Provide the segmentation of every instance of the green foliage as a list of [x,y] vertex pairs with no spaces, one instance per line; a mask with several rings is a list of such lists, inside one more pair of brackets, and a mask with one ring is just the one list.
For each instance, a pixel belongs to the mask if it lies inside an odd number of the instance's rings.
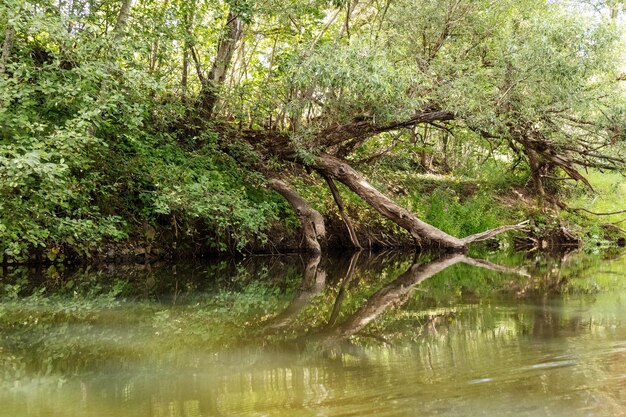
[[[600,172],[592,169],[588,174],[589,180],[593,187],[593,191],[581,185],[572,186],[567,189],[568,206],[576,210],[562,212],[563,218],[571,224],[582,238],[586,249],[595,251],[612,244],[620,237],[624,237],[625,233],[619,229],[624,229],[624,219],[626,219],[626,213],[621,213],[624,209],[624,197],[626,190],[623,174]],[[595,215],[584,210],[601,214]]]
[[[336,44],[328,42],[318,46],[313,54],[307,54],[291,63],[288,76],[293,84],[291,88],[311,91],[311,95],[319,94],[325,102],[321,112],[323,118],[328,117],[335,123],[349,121],[356,117],[367,117],[381,123],[408,117],[411,110],[419,106],[421,100],[412,100],[404,95],[411,83],[416,81],[400,67],[389,66],[389,57],[384,50],[373,48],[366,44],[362,45],[355,42],[348,47],[337,49]],[[296,109],[304,109],[309,105],[310,97],[304,96],[301,103],[294,103]],[[334,91],[342,91],[340,96],[333,95]]]
[[[19,32],[6,72],[0,75],[0,245],[0,259],[23,260],[35,250],[56,251],[62,246],[85,255],[104,241],[125,239],[133,230],[130,218],[154,224],[166,216],[175,216],[183,230],[192,235],[201,224],[202,232],[214,236],[213,246],[219,249],[235,247],[241,250],[251,238],[262,238],[264,229],[274,218],[275,201],[258,191],[262,182],[216,149],[214,136],[209,132],[199,139],[203,144],[198,151],[188,152],[171,136],[164,132],[185,112],[183,102],[169,96],[165,89],[166,82],[138,63],[127,59],[128,51],[143,43],[132,37],[122,44],[111,45],[112,39],[94,34],[101,22],[99,14],[73,16],[86,26],[76,32],[68,32],[63,13],[55,13],[55,6],[44,2],[40,4],[27,3],[23,6],[33,13],[2,7],[0,15],[17,14],[11,21]],[[9,21],[0,19],[2,34]],[[97,5],[104,10],[109,3]]]
[[[489,203],[496,186],[528,185],[527,156],[512,137],[512,127],[532,128],[564,150],[580,143],[605,144],[617,161],[623,148],[625,108],[618,61],[623,48],[619,24],[577,4],[585,13],[571,13],[570,4],[542,0],[512,1],[423,0],[417,8],[412,0],[367,3],[329,0],[275,1],[227,0],[204,2],[133,0],[125,27],[120,19],[121,0],[27,1],[6,0],[0,4],[0,248],[1,260],[24,260],[37,251],[51,261],[65,260],[68,252],[85,255],[107,242],[141,238],[147,224],[175,240],[183,238],[221,250],[244,250],[253,243],[264,242],[270,226],[280,220],[295,228],[295,215],[277,195],[265,191],[258,166],[284,172],[290,169],[239,138],[239,133],[249,128],[265,130],[268,149],[274,132],[281,136],[290,135],[302,164],[309,166],[320,150],[345,152],[347,160],[367,160],[386,150],[379,172],[365,164],[371,181],[448,233],[464,235],[500,224],[510,214]],[[412,192],[397,192],[400,185],[416,171],[460,175],[495,185],[465,196],[454,184],[426,189],[409,179]],[[342,188],[351,217],[390,241],[399,228],[382,219],[355,195]],[[211,122],[197,117],[205,81],[221,63],[227,66]],[[319,180],[292,181],[319,210],[331,217],[335,213],[334,203]],[[363,127],[363,141],[344,143],[340,150],[321,146],[320,133],[347,125]],[[244,24],[243,34],[229,62],[222,62],[226,19],[234,13]],[[433,108],[454,113],[455,120],[398,129],[387,128]],[[386,132],[377,136],[365,126],[375,125]],[[599,10],[616,7],[616,2],[603,2]]]
[[199,226],[198,220],[202,221],[202,227],[209,231],[214,240],[211,244],[217,249],[224,250],[234,247],[240,251],[254,238],[265,239],[265,230],[270,223],[275,220],[279,204],[269,196],[259,190],[263,187],[262,178],[241,168],[236,162],[211,146],[206,149],[191,153],[169,148],[164,152],[169,155],[157,155],[151,159],[149,169],[155,190],[152,194],[153,212],[146,215],[173,215],[178,221],[182,221],[183,229],[191,236],[195,235],[195,228]]
[[493,195],[486,193],[476,194],[461,202],[461,197],[455,193],[445,190],[437,190],[430,196],[428,206],[425,211],[423,217],[424,221],[434,225],[452,235],[457,236],[466,236],[496,227],[502,220],[500,209],[497,205],[493,204]]
[[130,102],[130,97],[122,91],[101,91],[100,86],[112,76],[102,60],[84,60],[94,49],[77,50],[70,54],[63,49],[68,41],[61,21],[52,13],[19,14],[22,18],[15,26],[28,34],[26,41],[14,47],[15,58],[7,67],[6,73],[0,75],[0,175],[4,179],[0,184],[0,251],[7,257],[19,259],[35,247],[69,245],[80,251],[85,250],[104,238],[120,239],[125,236],[123,221],[117,215],[104,215],[93,201],[95,172],[91,171],[97,159],[106,157],[108,146],[103,139],[105,131],[112,124],[101,117],[108,112],[131,131],[139,127],[138,114],[141,110],[140,104]]

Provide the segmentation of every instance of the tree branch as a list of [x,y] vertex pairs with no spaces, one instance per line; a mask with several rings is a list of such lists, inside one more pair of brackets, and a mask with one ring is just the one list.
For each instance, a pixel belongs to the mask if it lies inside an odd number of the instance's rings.
[[320,146],[334,146],[339,144],[356,138],[363,139],[381,133],[417,125],[423,123],[430,123],[438,121],[446,121],[454,119],[454,114],[446,111],[438,110],[425,110],[416,114],[408,120],[393,122],[388,124],[382,125],[375,123],[372,119],[366,120],[362,120],[338,126],[328,128],[323,130],[317,135],[316,144]]
[[502,226],[489,230],[471,235],[466,237],[461,240],[466,244],[487,240],[499,234],[510,231],[524,230],[529,221],[527,219],[526,221],[513,225],[508,225]]

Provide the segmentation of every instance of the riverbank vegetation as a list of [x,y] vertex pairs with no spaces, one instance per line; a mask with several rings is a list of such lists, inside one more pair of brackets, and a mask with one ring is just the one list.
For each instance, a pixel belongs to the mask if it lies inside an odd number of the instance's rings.
[[0,6],[0,257],[4,262],[61,261],[71,258],[148,258],[180,253],[283,251],[298,249],[319,252],[329,245],[355,247],[414,246],[464,251],[471,242],[486,240],[506,231],[525,229],[525,243],[543,248],[551,231],[560,231],[558,241],[604,243],[624,234],[620,216],[598,218],[587,211],[623,211],[624,132],[623,45],[620,2],[437,0],[407,1],[314,0],[310,1],[236,0],[193,2],[174,0],[5,0]]

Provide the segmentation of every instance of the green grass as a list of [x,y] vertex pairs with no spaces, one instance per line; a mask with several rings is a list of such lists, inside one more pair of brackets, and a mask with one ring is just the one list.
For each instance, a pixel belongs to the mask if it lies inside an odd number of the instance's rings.
[[[566,202],[570,209],[583,209],[598,213],[618,212],[626,209],[626,176],[616,172],[601,172],[592,170],[586,175],[595,190],[593,191],[579,185],[569,191]],[[626,230],[626,213],[607,215],[594,215],[581,210],[562,212],[563,217],[583,238],[584,245],[589,248],[603,246],[616,240],[618,236],[623,234],[617,230],[608,229],[602,225],[613,224]]]

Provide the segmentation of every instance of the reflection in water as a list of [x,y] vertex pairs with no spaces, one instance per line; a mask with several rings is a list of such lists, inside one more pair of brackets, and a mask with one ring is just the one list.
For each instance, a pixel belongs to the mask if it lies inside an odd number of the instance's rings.
[[408,270],[391,283],[378,291],[365,302],[358,312],[354,314],[343,323],[329,330],[328,335],[333,338],[346,339],[356,333],[387,310],[391,306],[397,305],[406,301],[412,289],[423,281],[448,268],[458,263],[462,263],[507,273],[514,273],[527,276],[524,271],[508,268],[485,261],[474,259],[462,254],[449,254],[433,261],[422,263],[415,262]]
[[[585,257],[562,260],[498,258],[493,259],[512,268],[455,254],[428,261],[395,256],[371,257],[363,253],[344,259],[310,258],[299,268],[299,258],[219,263],[194,267],[158,268],[140,273],[91,271],[47,281],[25,280],[25,271],[2,277],[3,296],[0,313],[0,416],[327,416],[360,415],[531,416],[623,416],[626,405],[626,353],[624,259],[606,260]],[[43,288],[43,282],[53,282],[54,290]]]
[[283,329],[289,326],[298,313],[308,304],[310,300],[321,293],[324,287],[326,280],[326,273],[319,267],[321,256],[317,255],[310,258],[308,261],[304,271],[301,287],[296,297],[283,312],[277,315],[271,320],[265,323],[265,328],[268,332]]

